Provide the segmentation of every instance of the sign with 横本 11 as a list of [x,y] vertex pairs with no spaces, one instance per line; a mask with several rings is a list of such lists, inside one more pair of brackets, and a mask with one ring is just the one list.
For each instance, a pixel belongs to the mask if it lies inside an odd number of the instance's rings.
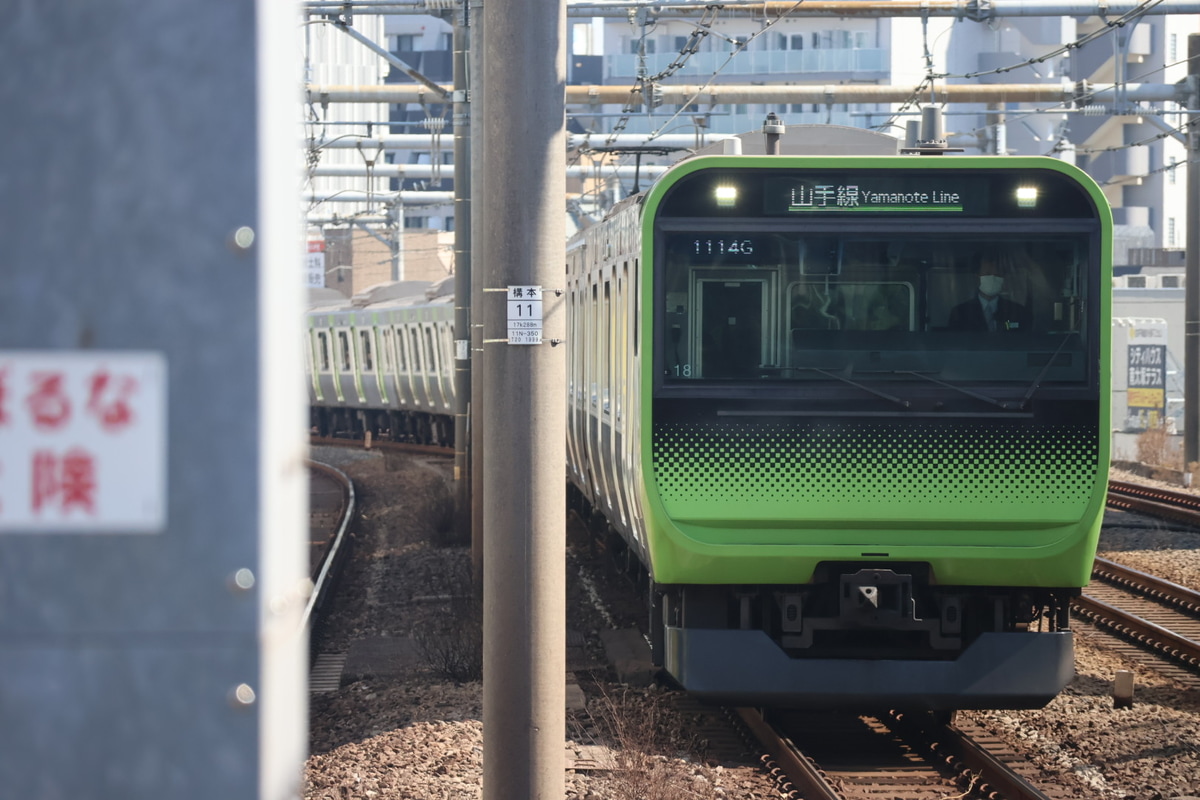
[[536,345],[542,343],[543,312],[541,286],[509,286],[507,290],[507,339],[509,345]]

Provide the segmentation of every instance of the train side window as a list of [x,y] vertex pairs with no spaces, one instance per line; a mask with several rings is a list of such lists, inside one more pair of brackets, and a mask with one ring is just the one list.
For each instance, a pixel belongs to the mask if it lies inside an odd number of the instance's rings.
[[597,374],[600,360],[599,295],[598,285],[594,283],[591,286],[591,301],[588,313],[588,337],[590,345],[588,352],[589,363],[587,369],[590,387],[590,400],[592,408],[597,408],[599,401],[599,383]]
[[428,325],[424,327],[426,351],[426,361],[427,369],[432,373],[436,373],[438,369],[438,361],[435,354],[435,349],[433,337],[432,326]]
[[407,371],[407,361],[405,353],[405,349],[402,329],[396,329],[394,339],[395,352],[399,372],[403,373]]
[[640,314],[638,306],[639,288],[639,260],[634,258],[631,282],[629,285],[630,299],[630,304],[632,308],[633,330],[633,353],[635,357],[639,354],[639,336]]
[[454,353],[453,335],[452,326],[448,323],[443,323],[440,327],[439,351],[444,355],[441,360],[442,364],[442,374],[449,379],[452,375],[452,364],[454,359],[450,356]]
[[338,367],[340,371],[349,371],[352,363],[351,346],[348,331],[342,330],[337,332],[338,342]]
[[372,330],[368,329],[359,331],[360,337],[361,366],[363,371],[369,372],[374,370],[374,362],[371,341]]
[[605,413],[611,412],[611,388],[613,384],[613,341],[616,326],[611,314],[611,280],[604,280],[603,303],[601,318],[606,328],[600,344],[602,355],[601,361],[602,401],[602,408]]
[[318,365],[319,372],[330,372],[329,336],[327,332],[321,331],[316,334],[317,341]]
[[617,371],[614,388],[616,393],[617,407],[617,413],[620,417],[622,410],[621,403],[627,389],[627,381],[629,354],[628,349],[629,326],[628,305],[628,293],[630,288],[628,282],[628,262],[624,262],[617,283],[618,329],[616,339],[616,349]]
[[410,340],[413,368],[414,372],[422,372],[420,352],[420,344],[417,329],[414,327],[410,329]]
[[393,358],[394,352],[391,341],[392,333],[390,328],[384,328],[381,332],[381,341],[380,354],[381,370],[386,374],[391,374],[394,370]]
[[[572,281],[569,285],[567,301],[571,311],[569,315],[570,325],[569,331],[570,341],[575,342],[581,341],[578,334],[579,322],[579,308],[576,285]],[[574,392],[577,381],[576,372],[578,365],[574,347],[569,347],[566,354],[567,360],[568,390],[568,396],[573,401],[575,396]]]

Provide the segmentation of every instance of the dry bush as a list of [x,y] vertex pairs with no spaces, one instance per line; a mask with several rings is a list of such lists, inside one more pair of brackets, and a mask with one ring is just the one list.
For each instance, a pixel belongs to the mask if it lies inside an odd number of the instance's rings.
[[482,609],[473,592],[469,564],[459,566],[446,580],[449,591],[450,614],[433,615],[414,629],[413,639],[427,665],[437,674],[449,680],[459,683],[481,680],[483,675],[483,632]]
[[1143,465],[1167,469],[1182,470],[1183,466],[1182,454],[1178,445],[1166,431],[1165,427],[1161,425],[1149,429],[1138,435],[1136,444],[1138,460]]
[[592,717],[611,739],[614,760],[611,776],[611,788],[613,800],[703,800],[714,796],[708,781],[697,780],[696,771],[675,759],[682,754],[694,763],[701,760],[703,742],[690,735],[663,695],[652,687],[646,691],[621,690],[620,694],[610,694],[602,690]]
[[457,525],[456,504],[454,494],[446,481],[439,479],[431,485],[429,494],[424,500],[429,510],[428,518],[434,530],[432,541],[435,546],[450,547],[469,546],[471,533],[469,525],[469,515],[466,519],[467,525]]

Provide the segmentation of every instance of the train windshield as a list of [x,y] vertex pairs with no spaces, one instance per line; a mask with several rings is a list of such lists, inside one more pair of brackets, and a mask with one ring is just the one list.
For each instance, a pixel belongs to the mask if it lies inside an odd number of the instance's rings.
[[682,381],[918,381],[956,385],[981,382],[1081,384],[1089,380],[1088,304],[1087,265],[1094,262],[1097,239],[1091,226],[1071,221],[1054,228],[950,225],[931,230],[912,224],[822,226],[805,232],[770,224],[714,226],[711,220],[702,228],[682,224],[662,230],[657,258],[663,386]]

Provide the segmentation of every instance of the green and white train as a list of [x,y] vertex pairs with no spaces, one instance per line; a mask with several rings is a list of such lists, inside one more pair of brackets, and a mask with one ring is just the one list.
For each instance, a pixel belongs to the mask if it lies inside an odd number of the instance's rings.
[[[576,503],[603,516],[650,577],[648,635],[656,661],[688,691],[724,703],[801,707],[951,709],[1035,707],[1054,698],[1074,673],[1068,603],[1088,581],[1104,507],[1108,462],[1111,213],[1099,187],[1078,169],[1046,157],[903,156],[699,156],[679,162],[643,193],[627,199],[568,245],[568,476]],[[400,376],[426,337],[411,308],[406,323],[369,311],[313,324],[312,348],[325,333],[350,350],[365,335],[375,348],[413,348],[342,376],[341,397],[365,399],[367,382],[397,401],[419,376]],[[317,368],[314,388],[335,377]]]
[[453,351],[454,305],[446,281],[436,284],[414,281],[382,285],[350,300],[332,290],[324,290],[322,297],[311,299],[307,315],[306,364],[312,429],[323,437],[336,434],[361,436],[367,431],[394,439],[438,445],[452,445],[454,404]]

